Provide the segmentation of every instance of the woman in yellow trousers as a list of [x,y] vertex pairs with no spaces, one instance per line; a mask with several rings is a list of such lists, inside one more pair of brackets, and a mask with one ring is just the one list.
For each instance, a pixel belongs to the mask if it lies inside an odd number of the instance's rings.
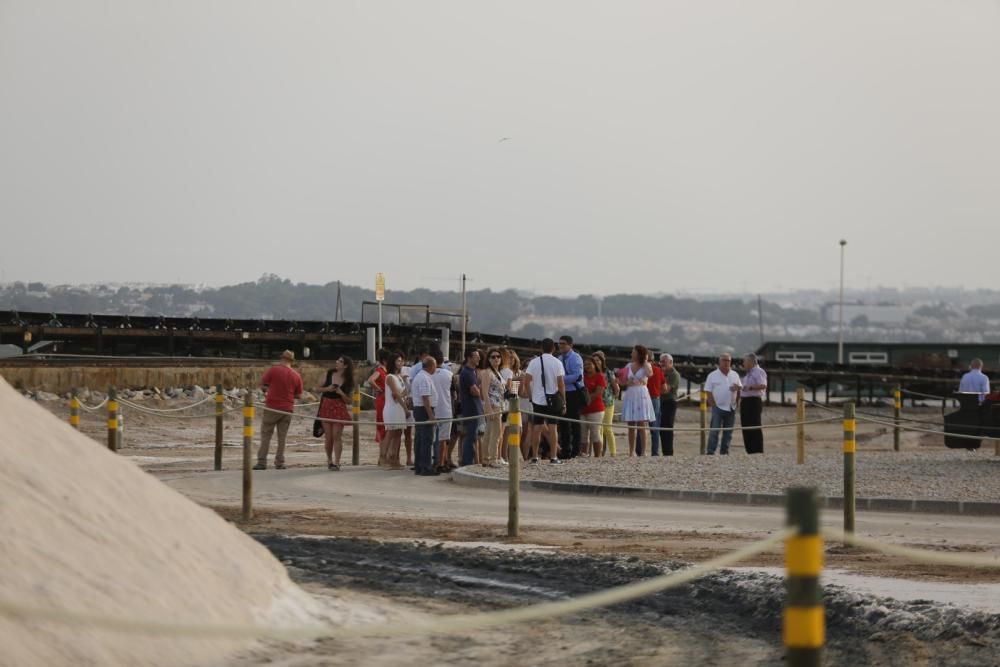
[[592,356],[598,372],[604,374],[607,384],[604,395],[605,411],[603,418],[603,434],[605,455],[616,456],[616,441],[612,426],[616,404],[615,400],[619,394],[619,386],[615,374],[607,369],[604,351],[596,351]]

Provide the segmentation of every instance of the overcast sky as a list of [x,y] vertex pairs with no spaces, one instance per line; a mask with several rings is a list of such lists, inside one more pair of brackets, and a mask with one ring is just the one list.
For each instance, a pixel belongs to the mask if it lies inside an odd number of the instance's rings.
[[994,0],[837,0],[518,2],[172,0],[0,0],[0,280],[63,282],[141,281],[228,284],[275,273],[295,281],[373,285],[375,271],[386,272],[388,289],[453,289],[464,271],[473,289],[528,288],[561,296],[584,292],[761,291],[838,285],[840,238],[847,238],[847,285],[996,287],[999,266],[992,262],[1000,238],[1000,4]]

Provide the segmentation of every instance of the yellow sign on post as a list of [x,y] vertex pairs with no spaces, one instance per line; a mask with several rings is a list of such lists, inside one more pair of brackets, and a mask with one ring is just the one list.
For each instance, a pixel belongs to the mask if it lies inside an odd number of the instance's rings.
[[382,303],[385,298],[385,274],[379,271],[376,275],[375,297],[378,304],[378,336],[377,341],[379,350],[383,349],[382,330]]

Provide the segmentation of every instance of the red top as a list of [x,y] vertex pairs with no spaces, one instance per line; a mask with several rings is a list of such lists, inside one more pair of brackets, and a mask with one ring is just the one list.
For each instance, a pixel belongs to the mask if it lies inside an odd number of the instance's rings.
[[376,377],[372,384],[378,391],[380,393],[384,393],[386,388],[385,382],[386,384],[387,370],[379,364],[375,369]]
[[603,400],[603,390],[607,385],[605,378],[603,373],[595,373],[589,376],[585,374],[583,377],[585,388],[588,393],[593,393],[596,389],[601,388],[596,398],[587,405],[581,412],[581,414],[589,414],[597,412],[605,412],[605,406]]
[[658,399],[661,394],[661,388],[665,381],[664,375],[659,365],[654,363],[652,365],[652,374],[647,383],[647,387],[649,394],[652,399]]
[[267,386],[265,404],[274,409],[292,413],[294,407],[294,399],[303,393],[303,382],[301,376],[289,367],[282,365],[277,365],[267,369],[262,378],[261,383]]

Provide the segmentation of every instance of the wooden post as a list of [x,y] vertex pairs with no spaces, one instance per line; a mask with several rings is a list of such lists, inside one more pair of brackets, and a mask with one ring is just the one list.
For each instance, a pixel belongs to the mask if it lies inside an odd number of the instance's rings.
[[707,449],[707,395],[703,382],[700,386],[700,454],[705,456]]
[[508,419],[508,456],[509,482],[508,487],[509,491],[508,506],[508,537],[515,538],[519,537],[519,471],[522,459],[520,450],[521,438],[521,415],[519,407],[519,400],[516,396],[510,400]]
[[847,402],[844,407],[843,430],[844,489],[843,507],[844,511],[844,532],[853,533],[855,526],[855,473],[856,431],[855,408],[854,402]]
[[107,409],[107,442],[108,448],[112,451],[117,451],[117,446],[118,438],[117,434],[118,428],[118,415],[117,417],[118,405],[115,386],[109,386],[108,392]]
[[786,376],[782,375],[780,384],[781,388],[780,392],[781,394],[780,402],[782,406],[786,405]]
[[215,439],[214,462],[214,470],[218,471],[222,471],[223,435],[224,397],[222,385],[217,383],[216,387],[215,404]]
[[819,580],[823,565],[823,544],[819,529],[818,502],[815,489],[807,488],[790,488],[787,497],[787,525],[798,528],[798,534],[786,539],[785,552],[787,597],[783,617],[783,641],[786,651],[786,660],[788,667],[818,667],[822,662],[822,651],[825,641],[825,623],[821,585]]
[[70,414],[69,423],[74,429],[79,430],[80,418],[80,402],[78,398],[78,392],[76,388],[73,388],[71,393],[70,406]]
[[797,398],[796,421],[800,422],[796,427],[797,464],[804,464],[805,460],[805,425],[801,422],[805,422],[805,388],[800,386],[797,390]]
[[255,410],[253,404],[253,390],[248,388],[245,395],[243,413],[243,476],[242,521],[248,521],[253,517],[252,506],[252,457],[253,423]]
[[897,384],[894,389],[894,418],[893,441],[894,451],[900,451],[900,442],[901,420],[900,422],[902,404],[901,393],[901,386]]
[[352,400],[352,465],[357,466],[360,464],[360,441],[359,424],[361,400],[361,395],[360,386],[356,386],[353,393]]

